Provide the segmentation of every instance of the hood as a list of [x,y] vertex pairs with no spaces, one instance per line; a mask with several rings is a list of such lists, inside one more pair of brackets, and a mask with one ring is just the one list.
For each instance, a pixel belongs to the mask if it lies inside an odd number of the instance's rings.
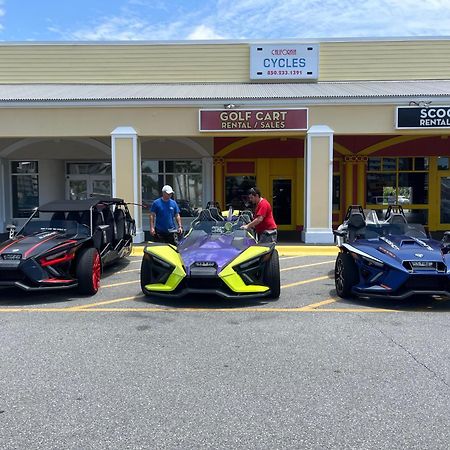
[[224,266],[234,259],[244,250],[250,246],[252,241],[246,238],[237,238],[231,234],[207,235],[192,237],[181,243],[178,250],[188,271],[190,267],[194,262],[215,262],[219,273]]
[[34,257],[46,252],[53,248],[61,246],[65,244],[76,243],[77,241],[73,239],[69,239],[62,234],[55,231],[50,232],[43,232],[35,234],[31,236],[17,236],[0,244],[0,259],[6,254],[20,254],[22,259],[26,259]]
[[385,237],[381,237],[377,239],[361,239],[349,245],[367,254],[383,261],[389,264],[400,265],[405,261],[422,261],[445,262],[446,257],[441,251],[441,242],[430,239],[420,239],[404,235],[396,236],[390,235]]

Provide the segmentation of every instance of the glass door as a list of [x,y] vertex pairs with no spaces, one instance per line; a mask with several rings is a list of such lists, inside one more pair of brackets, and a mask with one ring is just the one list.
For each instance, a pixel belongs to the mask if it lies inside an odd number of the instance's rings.
[[289,230],[294,229],[292,217],[293,216],[292,205],[292,179],[288,178],[272,178],[272,206],[274,218],[279,229],[284,230]]
[[67,175],[66,180],[66,198],[73,200],[79,200],[86,199],[93,196],[111,196],[111,179],[109,175],[89,175]]
[[450,229],[450,174],[443,176],[439,176],[439,192],[440,196],[439,209],[439,223],[442,228]]

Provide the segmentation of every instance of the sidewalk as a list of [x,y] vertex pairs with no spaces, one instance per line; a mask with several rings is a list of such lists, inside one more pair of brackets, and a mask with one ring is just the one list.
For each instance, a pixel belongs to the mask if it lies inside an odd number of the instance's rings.
[[[322,245],[300,244],[294,244],[280,243],[275,246],[280,256],[306,256],[310,255],[312,256],[316,255],[323,256],[336,256],[338,252],[338,248],[333,245]],[[144,248],[146,243],[140,244],[133,244],[131,256],[142,256]]]

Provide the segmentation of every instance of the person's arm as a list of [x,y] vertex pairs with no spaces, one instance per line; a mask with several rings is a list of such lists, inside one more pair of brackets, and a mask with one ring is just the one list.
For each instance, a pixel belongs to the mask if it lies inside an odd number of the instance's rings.
[[178,225],[178,233],[182,233],[183,230],[181,221],[181,217],[179,213],[178,212],[175,216],[176,221]]
[[155,235],[155,230],[154,226],[155,224],[155,220],[156,214],[152,211],[150,211],[149,215],[150,229],[150,233],[152,236]]
[[245,229],[250,229],[255,228],[258,224],[262,222],[264,218],[263,216],[257,216],[256,218],[252,220],[249,224],[244,225],[240,228]]

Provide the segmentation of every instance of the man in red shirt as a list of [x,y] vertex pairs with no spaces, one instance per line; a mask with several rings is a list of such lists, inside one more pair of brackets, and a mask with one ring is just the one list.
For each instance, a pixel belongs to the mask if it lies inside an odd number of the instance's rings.
[[271,205],[266,199],[262,197],[259,189],[255,188],[251,188],[248,193],[249,199],[254,206],[255,204],[254,218],[250,223],[243,226],[242,229],[255,229],[258,236],[258,240],[260,243],[271,242],[277,242],[277,226],[274,219]]

